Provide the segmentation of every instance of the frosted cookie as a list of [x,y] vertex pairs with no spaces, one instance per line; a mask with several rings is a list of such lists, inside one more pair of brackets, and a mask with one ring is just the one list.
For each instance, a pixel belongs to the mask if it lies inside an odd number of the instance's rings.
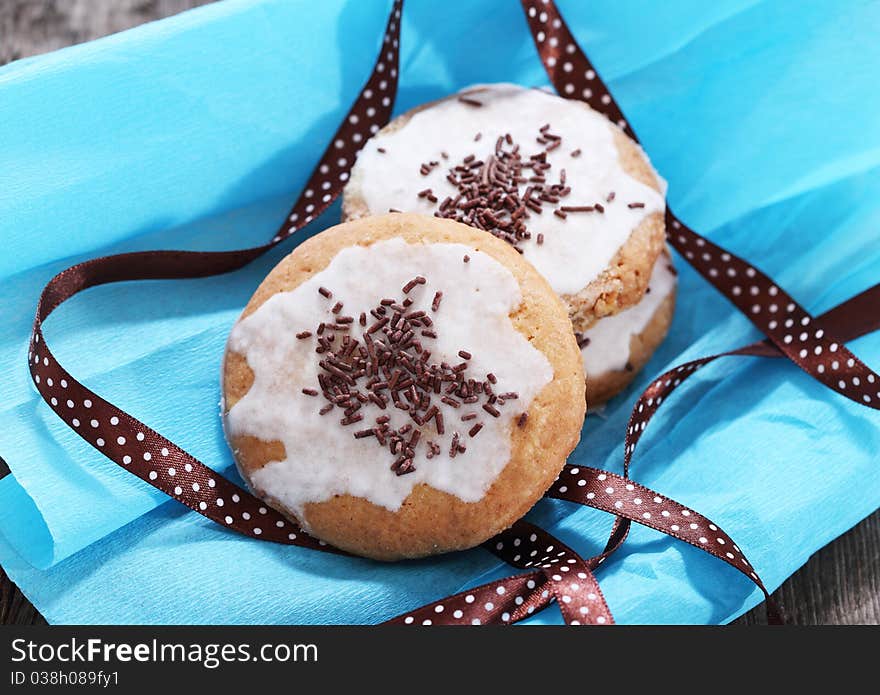
[[644,366],[665,337],[671,324],[674,311],[677,280],[670,254],[666,251],[656,260],[646,293],[636,305],[614,315],[601,319],[585,332],[576,334],[576,338],[581,349],[584,369],[586,376],[586,400],[591,408],[604,403],[624,389]]
[[654,171],[643,151],[616,126],[581,102],[510,84],[476,86],[440,101],[422,106],[397,118],[368,141],[360,153],[344,193],[343,213],[346,220],[396,210],[419,212],[455,219],[485,230],[508,242],[535,266],[567,304],[575,330],[585,330],[597,319],[636,304],[644,293],[653,266],[665,243],[664,183]]
[[321,540],[354,553],[386,561],[474,547],[522,517],[554,480],[578,440],[584,416],[584,380],[580,355],[564,307],[543,278],[508,245],[479,231],[453,221],[408,214],[390,214],[337,225],[302,243],[267,275],[229,335],[223,370],[224,425],[240,472],[254,492]]

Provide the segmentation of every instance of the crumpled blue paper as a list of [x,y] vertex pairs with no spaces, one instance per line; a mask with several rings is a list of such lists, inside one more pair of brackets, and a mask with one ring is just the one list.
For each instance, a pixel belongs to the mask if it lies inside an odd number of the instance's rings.
[[[39,290],[54,273],[80,260],[109,253],[157,248],[227,249],[270,238],[367,75],[390,2],[228,0],[110,37],[0,68],[0,307],[4,321],[0,342],[4,395],[0,408],[0,452],[13,472],[0,481],[0,563],[51,623],[371,623],[512,570],[481,549],[422,561],[387,565],[239,538],[157,493],[80,441],[35,394],[25,368],[27,339]],[[671,205],[686,222],[768,272],[810,310],[821,312],[880,280],[880,94],[877,90],[879,4],[730,1],[665,3],[559,0],[560,9],[617,97],[659,171],[668,180]],[[635,479],[703,512],[732,534],[770,587],[776,587],[815,551],[880,506],[880,415],[837,396],[782,360],[731,358],[703,370],[665,404],[636,451]],[[63,365],[90,387],[140,418],[222,473],[236,477],[218,419],[218,369],[227,332],[261,278],[291,244],[229,276],[193,281],[131,283],[95,289],[61,307],[45,326],[46,338]],[[517,1],[484,0],[446,4],[409,0],[404,21],[399,112],[474,82],[546,83]],[[761,595],[731,568],[673,539],[641,527],[597,573],[616,619],[631,623],[721,623],[757,604]],[[683,360],[744,344],[759,337],[742,316],[681,261],[678,312],[669,337],[632,388],[587,422],[572,462],[620,471],[624,430],[633,400],[654,374]],[[605,514],[558,501],[541,501],[529,516],[586,556],[600,549],[612,519]],[[880,364],[880,334],[853,341],[851,348],[876,369]],[[335,208],[305,232],[312,233],[337,221]],[[531,622],[558,623],[552,607]]]

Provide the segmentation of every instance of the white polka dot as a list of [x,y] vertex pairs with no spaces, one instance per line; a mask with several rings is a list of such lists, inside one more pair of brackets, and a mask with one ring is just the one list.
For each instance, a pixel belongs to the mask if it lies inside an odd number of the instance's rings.
[[125,437],[121,436],[117,437],[117,442],[120,446],[125,445],[126,441]]
[[118,417],[114,416],[112,417],[111,417],[109,421],[111,425],[118,425],[119,421]]

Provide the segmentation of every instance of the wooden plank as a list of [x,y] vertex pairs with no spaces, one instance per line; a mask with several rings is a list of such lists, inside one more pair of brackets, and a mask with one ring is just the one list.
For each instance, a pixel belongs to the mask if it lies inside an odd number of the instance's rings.
[[10,61],[93,39],[205,4],[212,0],[1,0],[0,5],[0,65]]

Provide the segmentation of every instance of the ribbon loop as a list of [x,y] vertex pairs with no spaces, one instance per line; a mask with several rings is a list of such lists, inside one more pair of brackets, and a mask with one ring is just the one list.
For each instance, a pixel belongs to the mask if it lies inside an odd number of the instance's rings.
[[400,24],[403,0],[394,0],[379,55],[369,79],[329,145],[299,199],[270,243],[256,248],[219,252],[155,251],[124,254],[94,259],[71,267],[55,276],[44,289],[39,300],[29,350],[29,370],[37,389],[45,401],[73,430],[100,452],[141,479],[213,521],[250,537],[341,553],[305,533],[300,527],[242,488],[229,481],[142,422],[102,398],[72,377],[53,356],[43,338],[42,322],[62,303],[84,289],[103,284],[129,280],[195,278],[225,273],[243,267],[324,212],[343,189],[361,143],[390,119],[397,88]]
[[390,620],[389,624],[423,625],[434,624],[513,624],[546,607],[555,599],[567,625],[613,624],[613,619],[603,595],[588,563],[569,547],[542,529],[524,520],[520,520],[510,528],[485,543],[484,547],[512,566],[532,571],[487,583],[445,599],[431,603]]

